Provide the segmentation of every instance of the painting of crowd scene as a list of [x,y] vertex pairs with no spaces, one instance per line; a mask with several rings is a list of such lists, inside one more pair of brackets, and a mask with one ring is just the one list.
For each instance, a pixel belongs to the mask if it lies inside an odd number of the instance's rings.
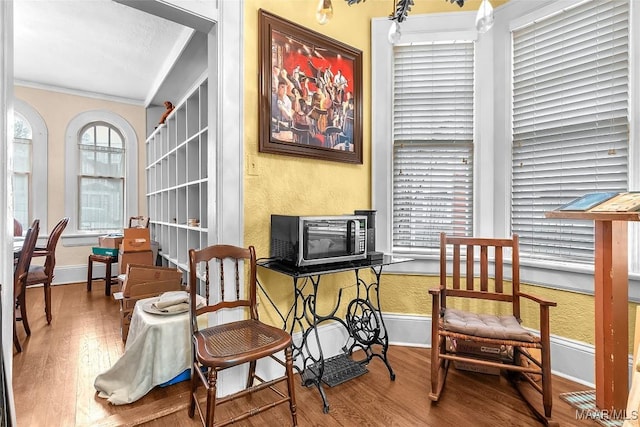
[[308,36],[292,34],[285,29],[276,29],[272,27],[269,32],[270,44],[270,81],[267,86],[270,87],[270,116],[269,133],[271,142],[326,149],[352,154],[359,151],[356,128],[359,123],[359,94],[360,88],[357,73],[361,72],[361,66],[350,53],[318,40],[311,40]]
[[325,49],[307,45],[274,31],[272,50],[272,137],[278,140],[348,151],[353,151],[353,125],[354,117],[353,93],[349,83],[353,81],[353,64],[339,55],[333,55]]

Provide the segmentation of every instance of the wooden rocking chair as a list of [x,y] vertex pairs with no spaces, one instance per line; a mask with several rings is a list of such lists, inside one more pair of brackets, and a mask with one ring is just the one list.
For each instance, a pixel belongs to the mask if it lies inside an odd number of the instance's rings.
[[[513,235],[511,239],[500,239],[449,237],[441,232],[440,247],[440,287],[429,291],[432,296],[432,317],[431,390],[429,396],[432,401],[438,401],[444,386],[450,362],[455,361],[503,370],[508,373],[507,377],[540,420],[547,425],[559,425],[551,419],[552,399],[549,324],[549,307],[556,306],[554,302],[520,292],[519,273],[519,254],[518,235]],[[447,301],[456,302],[463,298],[496,301],[476,304],[480,306],[506,304],[510,305],[509,315],[481,314],[457,309],[449,306]],[[539,336],[520,326],[520,298],[531,300],[539,305],[540,329]],[[511,251],[512,280],[510,285],[504,283],[505,257]],[[453,255],[451,279],[447,274],[447,250]],[[493,283],[489,279],[490,260],[494,260]],[[479,275],[475,275],[475,267],[479,265]],[[482,350],[494,353],[490,355],[483,354]]]

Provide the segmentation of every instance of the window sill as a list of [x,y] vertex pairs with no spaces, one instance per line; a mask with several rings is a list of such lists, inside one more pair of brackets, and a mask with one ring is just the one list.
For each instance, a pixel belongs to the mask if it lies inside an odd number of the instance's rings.
[[[534,261],[520,258],[520,271],[521,283],[554,289],[585,294],[594,295],[594,274],[592,265]],[[413,261],[386,266],[383,272],[387,274],[420,275],[428,275],[435,276],[439,275],[439,259],[437,255],[413,254],[396,252],[392,255],[414,258]],[[629,289],[629,302],[640,302],[640,273],[629,273]]]
[[67,247],[88,246],[98,246],[98,237],[103,235],[106,233],[88,233],[82,234],[78,233],[76,234],[62,234],[61,238],[63,246]]

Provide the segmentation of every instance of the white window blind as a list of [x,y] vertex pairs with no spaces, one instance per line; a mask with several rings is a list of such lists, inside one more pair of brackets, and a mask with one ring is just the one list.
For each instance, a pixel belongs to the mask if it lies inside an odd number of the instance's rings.
[[393,173],[393,250],[433,248],[439,248],[439,232],[465,236],[472,236],[473,192],[474,81],[474,42],[441,42],[439,43],[399,46],[394,46]]
[[625,191],[628,187],[628,63],[629,5],[627,1],[590,1],[513,32],[513,125],[512,232],[520,234],[521,252],[535,258],[593,263],[593,224],[589,221],[546,219],[544,213],[587,193],[597,191]]

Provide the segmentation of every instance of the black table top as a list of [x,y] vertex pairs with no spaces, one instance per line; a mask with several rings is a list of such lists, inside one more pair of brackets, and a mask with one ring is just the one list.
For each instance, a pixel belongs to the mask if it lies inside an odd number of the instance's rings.
[[382,258],[376,259],[365,259],[346,262],[321,264],[317,265],[298,267],[276,260],[264,260],[258,261],[258,266],[290,276],[295,278],[312,276],[350,271],[393,264],[403,262],[411,261],[411,258],[396,257],[384,254]]

